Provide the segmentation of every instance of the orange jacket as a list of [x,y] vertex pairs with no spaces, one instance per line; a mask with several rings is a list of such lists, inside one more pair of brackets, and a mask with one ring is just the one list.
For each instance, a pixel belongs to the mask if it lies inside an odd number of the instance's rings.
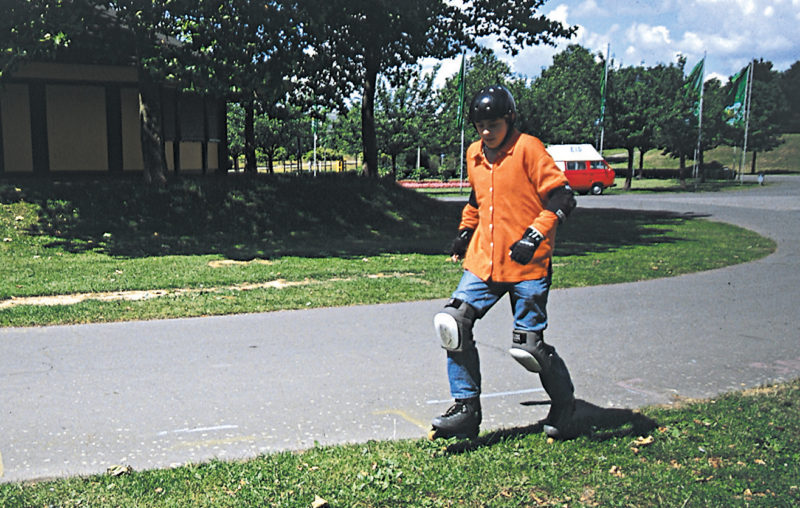
[[[466,159],[469,180],[477,201],[477,208],[469,203],[464,207],[459,229],[470,228],[475,230],[467,250],[463,267],[485,281],[510,282],[538,279],[548,275],[558,221],[556,214],[545,209],[550,191],[568,184],[564,174],[556,165],[539,139],[515,130],[498,155],[494,164],[490,164],[483,154],[481,141],[473,142],[467,150]],[[509,257],[510,246],[520,239],[529,226],[533,226],[545,237],[530,263],[525,265],[518,264]]]

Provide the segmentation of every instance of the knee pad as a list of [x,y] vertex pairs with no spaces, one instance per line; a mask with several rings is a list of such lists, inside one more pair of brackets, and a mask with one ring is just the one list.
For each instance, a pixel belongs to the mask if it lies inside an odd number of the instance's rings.
[[443,348],[449,351],[462,351],[474,347],[474,342],[472,332],[473,325],[477,317],[477,310],[469,304],[459,299],[454,298],[449,301],[443,310],[434,316],[434,326]]
[[556,352],[554,347],[544,342],[543,337],[543,332],[537,332],[514,330],[513,342],[509,354],[528,370],[539,374],[543,387],[554,403],[567,403],[572,401],[574,389],[569,372],[564,362]]
[[543,340],[543,333],[540,331],[533,331],[513,330],[512,346],[509,352],[513,358],[530,372],[538,373],[542,371],[542,366],[540,362],[543,360],[542,352]]

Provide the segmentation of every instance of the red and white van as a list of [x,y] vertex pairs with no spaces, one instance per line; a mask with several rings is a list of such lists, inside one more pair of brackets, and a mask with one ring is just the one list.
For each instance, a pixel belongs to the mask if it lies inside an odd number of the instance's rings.
[[603,158],[601,154],[590,144],[566,144],[562,145],[551,145],[546,149],[558,166],[565,174],[571,187],[580,194],[590,193],[596,195],[601,195],[605,188],[614,186],[615,172]]

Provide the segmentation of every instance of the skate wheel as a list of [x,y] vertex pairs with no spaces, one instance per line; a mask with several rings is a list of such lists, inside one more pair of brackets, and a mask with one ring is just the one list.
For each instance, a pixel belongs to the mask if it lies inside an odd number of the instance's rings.
[[427,438],[432,441],[438,438],[439,437],[438,430],[436,429],[432,429],[428,431]]

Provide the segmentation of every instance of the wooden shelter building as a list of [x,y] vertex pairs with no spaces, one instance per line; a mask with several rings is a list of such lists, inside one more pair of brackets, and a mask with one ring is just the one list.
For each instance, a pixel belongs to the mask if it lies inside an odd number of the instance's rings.
[[[22,66],[0,85],[0,175],[132,174],[144,170],[141,144],[137,72],[135,67],[77,63],[35,62]],[[225,101],[193,93],[183,93],[167,86],[161,86],[161,107],[164,148],[168,169],[172,172],[202,173],[227,169]]]

